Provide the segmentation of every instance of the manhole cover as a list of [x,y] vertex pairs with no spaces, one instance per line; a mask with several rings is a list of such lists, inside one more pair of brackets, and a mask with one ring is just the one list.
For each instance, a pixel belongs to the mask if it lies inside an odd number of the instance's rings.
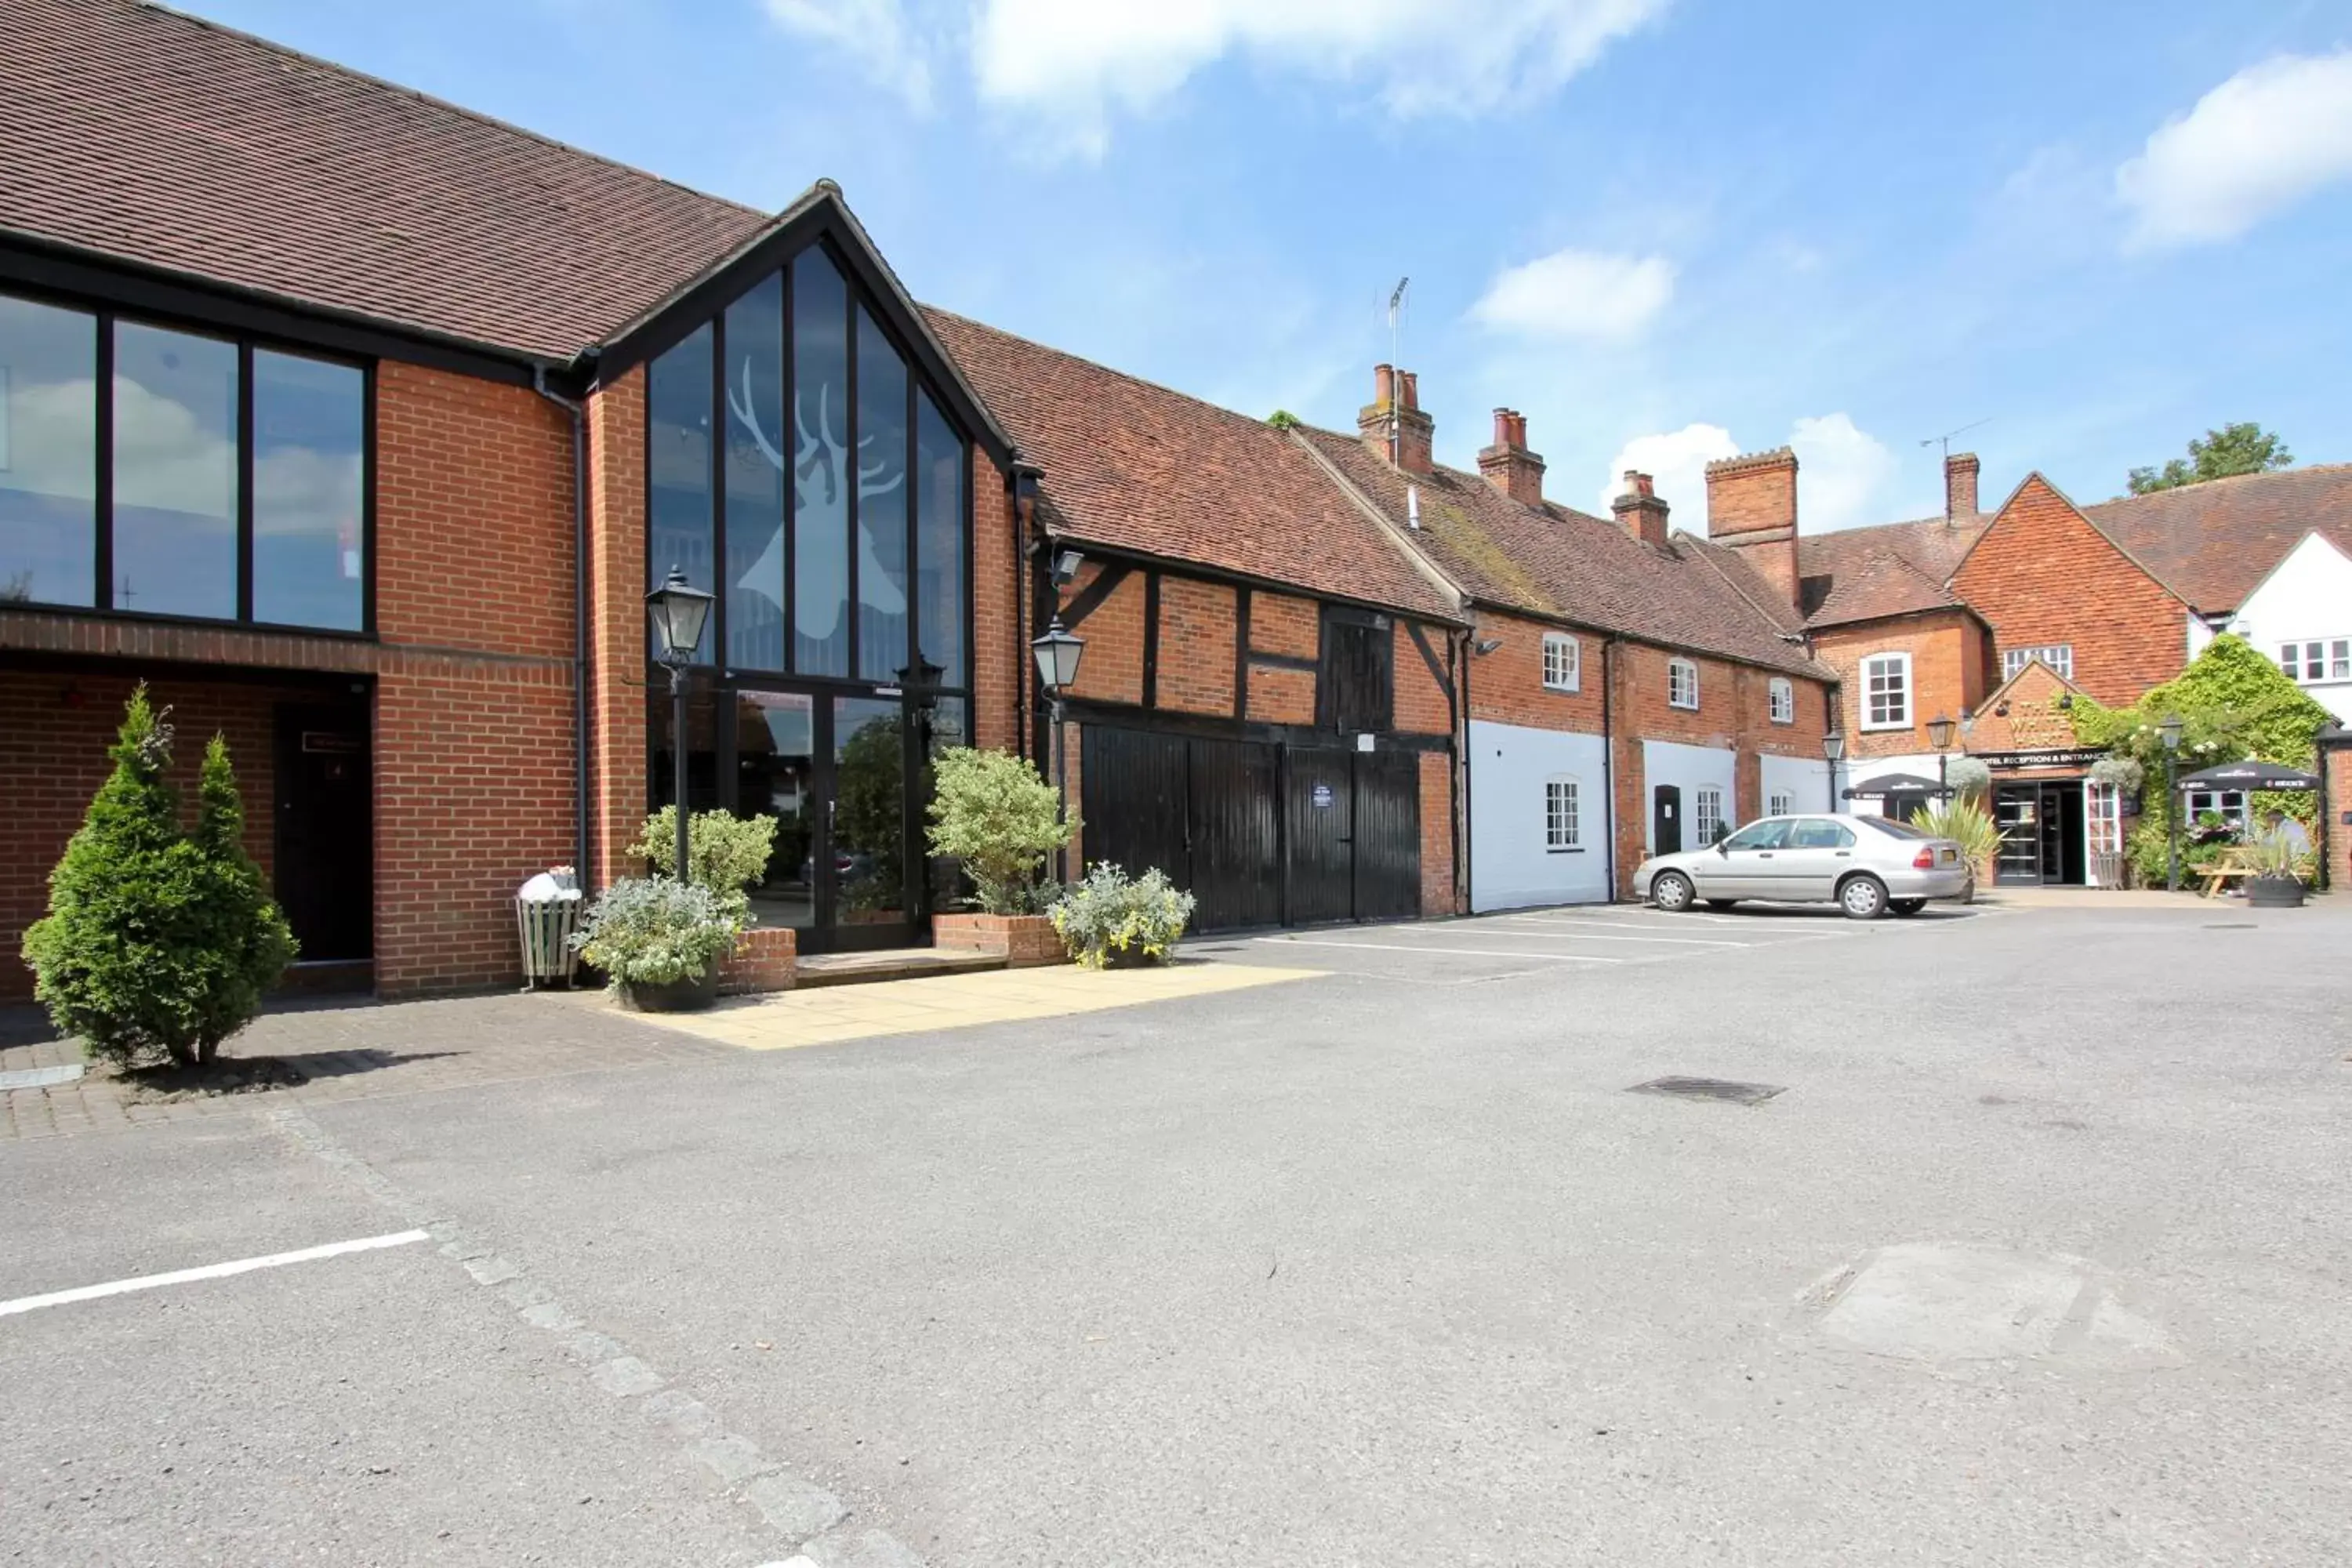
[[1709,1100],[1748,1105],[1759,1104],[1785,1091],[1784,1087],[1706,1078],[1667,1076],[1633,1086],[1629,1092],[1658,1094],[1681,1098]]

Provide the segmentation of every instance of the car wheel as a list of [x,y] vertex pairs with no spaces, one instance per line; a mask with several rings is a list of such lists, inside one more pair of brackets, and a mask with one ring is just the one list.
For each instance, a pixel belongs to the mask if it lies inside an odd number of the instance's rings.
[[1885,885],[1875,878],[1865,874],[1853,877],[1839,889],[1839,901],[1846,917],[1856,920],[1874,920],[1884,914],[1888,907],[1888,897]]
[[1735,907],[1738,900],[1729,899],[1711,899],[1705,900],[1710,910],[1728,910]]
[[1689,908],[1694,900],[1695,889],[1689,879],[1682,873],[1670,871],[1660,874],[1653,880],[1651,890],[1652,900],[1656,908],[1666,912],[1682,912]]
[[1889,907],[1891,911],[1896,918],[1910,918],[1918,914],[1926,907],[1927,900],[1915,898],[1890,900]]

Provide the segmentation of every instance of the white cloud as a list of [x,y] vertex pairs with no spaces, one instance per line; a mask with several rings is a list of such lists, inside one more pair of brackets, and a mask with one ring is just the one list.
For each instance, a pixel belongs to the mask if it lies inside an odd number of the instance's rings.
[[1598,516],[1611,516],[1611,504],[1624,489],[1622,476],[1630,470],[1648,473],[1655,479],[1655,492],[1674,509],[1674,521],[1694,532],[1705,533],[1706,498],[1705,468],[1708,462],[1737,455],[1739,449],[1727,428],[1696,422],[1677,431],[1643,436],[1625,443],[1611,464],[1609,478],[1599,498]]
[[1496,331],[1548,338],[1627,339],[1637,335],[1671,302],[1675,275],[1674,265],[1660,256],[1631,257],[1570,248],[1501,271],[1470,311],[1471,318]]
[[1402,115],[1475,115],[1539,99],[1589,66],[1610,43],[1663,13],[1669,0],[1456,0],[1442,8],[1420,0],[980,0],[973,40],[973,67],[981,98],[1001,107],[1046,118],[1071,149],[1099,157],[1115,114],[1149,112],[1198,71],[1229,56],[1370,85],[1387,110]]
[[[1797,418],[1786,440],[1799,459],[1799,510],[1801,531],[1810,533],[1890,521],[1885,510],[1886,489],[1896,473],[1897,460],[1883,444],[1856,426],[1846,413]],[[1741,453],[1743,449],[1726,427],[1695,422],[1676,431],[1641,436],[1624,444],[1612,461],[1600,497],[1600,515],[1608,515],[1610,503],[1623,489],[1622,475],[1630,469],[1654,475],[1656,491],[1674,510],[1675,525],[1698,535],[1706,532],[1706,465]]]
[[929,109],[932,89],[929,45],[910,22],[902,0],[764,0],[770,17],[785,28],[834,47],[856,62],[870,79],[899,94],[915,110]]
[[1885,489],[1896,472],[1896,459],[1884,445],[1857,427],[1846,413],[1796,419],[1788,440],[1799,458],[1799,514],[1801,531],[1815,532],[1891,521],[1880,509]]
[[2171,120],[2149,137],[2142,153],[2121,165],[2114,176],[2116,195],[2137,216],[2130,240],[2136,247],[2157,247],[2228,240],[2331,182],[2352,178],[2352,49],[2324,57],[2280,56],[2244,69],[2207,93],[2187,114]]

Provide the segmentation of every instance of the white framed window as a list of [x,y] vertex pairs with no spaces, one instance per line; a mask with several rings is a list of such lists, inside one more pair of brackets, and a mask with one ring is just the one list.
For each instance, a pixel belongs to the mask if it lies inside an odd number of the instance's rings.
[[2060,676],[2071,679],[2074,675],[2074,662],[2071,643],[2004,649],[2002,656],[2004,679],[2013,677],[2030,663],[2037,659]]
[[1725,812],[1725,793],[1720,787],[1702,786],[1696,790],[1694,795],[1693,816],[1696,845],[1703,847],[1711,846],[1724,835],[1727,826]]
[[1692,660],[1676,658],[1668,661],[1668,700],[1671,707],[1696,710],[1699,706],[1698,668]]
[[2284,643],[2281,646],[2279,659],[2283,670],[2300,684],[2313,684],[2326,681],[2352,679],[2352,637]]
[[1892,652],[1867,656],[1861,664],[1862,705],[1861,728],[1867,730],[1908,729],[1911,725],[1911,657],[1908,653]]
[[1545,781],[1545,840],[1548,853],[1581,850],[1580,789],[1578,779],[1569,776],[1556,776]]
[[1795,700],[1792,681],[1785,678],[1773,678],[1769,684],[1769,716],[1771,722],[1778,724],[1793,724],[1795,717]]
[[2224,824],[2242,834],[2248,828],[2249,820],[2246,794],[2241,791],[2189,791],[2186,796],[2186,824],[2193,829],[2210,814],[2220,817]]
[[1794,810],[1793,796],[1787,792],[1774,792],[1768,795],[1766,816],[1783,816],[1792,815]]
[[1542,683],[1548,689],[1572,692],[1580,690],[1580,645],[1575,637],[1562,634],[1545,634],[1542,644]]

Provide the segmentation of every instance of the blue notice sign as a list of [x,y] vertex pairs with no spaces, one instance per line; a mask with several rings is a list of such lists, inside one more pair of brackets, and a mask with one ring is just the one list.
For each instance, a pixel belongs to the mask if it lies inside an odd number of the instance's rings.
[[1314,808],[1326,809],[1333,805],[1335,798],[1333,790],[1328,784],[1317,783],[1312,786],[1311,799]]

